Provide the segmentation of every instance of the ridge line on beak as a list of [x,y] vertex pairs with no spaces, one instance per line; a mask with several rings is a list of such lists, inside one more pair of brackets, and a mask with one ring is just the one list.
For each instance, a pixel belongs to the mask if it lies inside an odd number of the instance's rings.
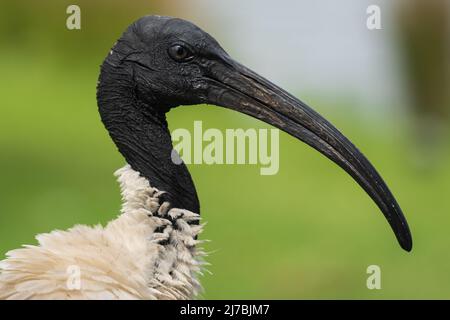
[[398,204],[386,184],[373,166],[357,147],[328,121],[306,104],[279,87],[245,67],[230,58],[226,58],[225,64],[217,63],[211,68],[210,75],[204,77],[211,83],[208,89],[208,100],[217,105],[235,110],[249,115],[276,127],[316,149],[343,169],[361,186],[377,205],[384,215],[394,232],[401,247],[408,252],[412,249],[412,237],[406,220]]

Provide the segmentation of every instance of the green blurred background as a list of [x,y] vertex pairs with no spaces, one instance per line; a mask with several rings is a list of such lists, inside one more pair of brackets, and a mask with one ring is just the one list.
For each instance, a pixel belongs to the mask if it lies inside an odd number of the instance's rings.
[[[201,278],[205,288],[202,298],[306,298],[450,298],[450,157],[448,123],[449,99],[449,8],[447,1],[343,1],[337,5],[330,1],[247,1],[242,5],[237,1],[64,1],[18,1],[0,2],[0,255],[23,244],[35,243],[34,234],[81,224],[105,223],[117,215],[120,207],[119,190],[112,173],[125,163],[102,126],[97,112],[95,90],[100,64],[117,38],[132,21],[146,14],[172,15],[191,20],[215,36],[233,57],[280,84],[313,106],[346,134],[376,166],[396,196],[408,219],[415,240],[412,253],[403,253],[377,207],[350,177],[318,153],[284,133],[280,134],[280,172],[273,176],[261,176],[257,165],[191,165],[190,169],[200,197],[203,219],[208,222],[202,238],[213,240],[207,244],[211,273]],[[203,128],[269,128],[264,124],[235,112],[209,106],[177,108],[168,114],[170,128],[192,128],[193,120],[203,120]],[[370,4],[377,4],[382,8],[383,30],[367,31],[365,9]],[[81,6],[81,30],[68,31],[65,26],[68,4]],[[372,264],[380,265],[382,273],[382,290],[368,290],[366,268]],[[343,23],[334,26],[324,15]],[[360,37],[353,38],[347,33],[355,31]],[[355,54],[365,59],[354,61]],[[342,47],[339,39],[348,39]]]

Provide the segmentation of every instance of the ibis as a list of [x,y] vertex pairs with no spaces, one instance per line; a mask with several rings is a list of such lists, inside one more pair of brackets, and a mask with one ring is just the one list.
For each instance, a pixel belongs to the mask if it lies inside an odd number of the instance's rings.
[[5,259],[0,262],[0,299],[193,299],[203,290],[198,279],[206,262],[199,235],[204,226],[200,221],[200,206],[195,186],[186,165],[172,159],[173,146],[165,115],[173,108],[184,105],[209,104],[232,109],[265,122],[304,142],[324,155],[343,169],[364,189],[383,213],[402,248],[409,252],[412,247],[412,239],[407,222],[396,200],[379,174],[363,154],[329,122],[302,101],[231,58],[213,37],[192,23],[178,18],[159,16],[145,16],[131,24],[111,49],[101,66],[97,87],[97,103],[101,119],[115,145],[126,161],[125,166],[116,172],[123,199],[122,212],[105,226],[93,226],[77,225],[65,231],[57,230],[37,236],[38,245],[28,245],[8,252]]

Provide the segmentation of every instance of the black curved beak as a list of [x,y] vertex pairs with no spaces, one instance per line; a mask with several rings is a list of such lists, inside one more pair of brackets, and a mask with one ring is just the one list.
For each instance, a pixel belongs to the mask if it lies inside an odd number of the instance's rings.
[[394,197],[381,177],[369,161],[354,145],[329,122],[308,106],[287,92],[250,70],[226,56],[217,61],[211,67],[207,79],[208,83],[207,102],[241,112],[261,120],[282,130],[304,142],[320,152],[345,170],[362,187],[378,206],[389,223],[401,247],[408,252],[412,249],[412,237],[406,220]]

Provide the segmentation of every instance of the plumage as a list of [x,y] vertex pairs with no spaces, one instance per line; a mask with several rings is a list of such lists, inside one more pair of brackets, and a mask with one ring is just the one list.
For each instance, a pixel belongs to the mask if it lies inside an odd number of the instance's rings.
[[[78,225],[65,231],[56,230],[36,237],[38,246],[25,246],[7,253],[7,258],[0,263],[0,299],[182,299],[193,298],[202,290],[197,277],[204,264],[203,257],[205,253],[197,246],[201,241],[196,239],[202,230],[202,226],[189,224],[200,219],[198,214],[185,210],[170,208],[167,202],[160,204],[160,191],[150,186],[148,181],[128,165],[116,172],[121,188],[123,202],[122,213],[104,227],[98,225],[93,227]],[[80,289],[71,289],[68,283],[70,276],[68,269],[73,266],[78,267],[80,271]]]

